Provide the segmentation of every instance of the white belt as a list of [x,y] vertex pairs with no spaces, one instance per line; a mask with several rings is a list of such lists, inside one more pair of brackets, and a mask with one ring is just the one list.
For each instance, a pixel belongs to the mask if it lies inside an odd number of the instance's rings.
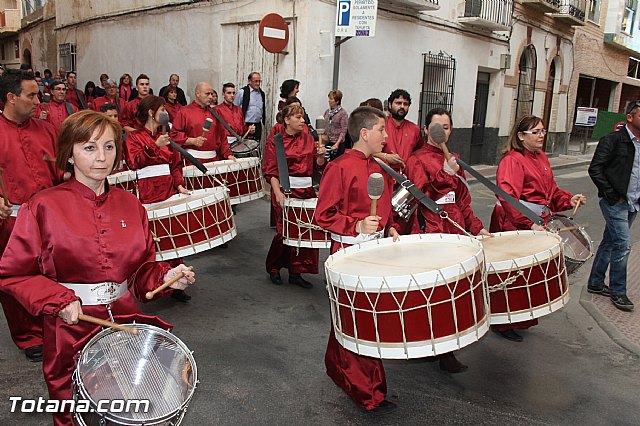
[[[540,216],[551,213],[550,209],[547,206],[530,202],[519,200],[520,203],[531,210],[532,211],[537,215]],[[501,205],[500,201],[499,201],[495,204],[500,205]]]
[[217,157],[217,153],[215,150],[211,151],[196,150],[192,149],[187,149],[187,153],[188,151],[193,157],[201,159],[208,159],[215,158]]
[[142,179],[155,177],[160,176],[170,175],[170,169],[169,164],[161,164],[155,165],[145,167],[137,170],[137,175],[138,179]]
[[290,187],[293,188],[297,189],[304,188],[308,188],[313,186],[312,179],[311,177],[298,177],[292,176],[288,179],[290,179]]
[[227,140],[229,144],[230,144],[234,143],[237,139],[236,137],[232,136],[227,136]]
[[123,283],[109,282],[104,282],[92,284],[76,283],[58,283],[75,292],[76,296],[80,297],[83,305],[100,305],[113,303],[128,292],[128,282],[126,279]]
[[380,238],[382,237],[382,231],[379,231],[373,234],[367,234],[359,233],[357,237],[338,235],[340,234],[331,233],[332,240],[345,244],[353,245]]
[[13,217],[17,217],[18,213],[19,210],[21,205],[19,204],[17,205],[12,205],[11,208],[11,212],[10,216]]

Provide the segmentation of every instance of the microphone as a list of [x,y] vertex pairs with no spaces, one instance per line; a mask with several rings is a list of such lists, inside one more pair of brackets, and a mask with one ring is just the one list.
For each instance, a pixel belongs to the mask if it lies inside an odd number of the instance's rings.
[[382,196],[384,189],[384,179],[381,173],[373,173],[369,175],[367,186],[367,191],[371,201],[370,216],[376,216],[377,210],[377,200]]
[[169,125],[169,121],[170,121],[168,112],[164,111],[163,111],[159,113],[158,122],[161,127],[162,125],[162,133],[165,134],[168,132]]
[[446,143],[447,141],[447,137],[444,129],[441,124],[437,123],[431,123],[428,129],[428,136],[436,143],[440,146],[442,150],[447,161],[452,157],[452,156],[448,150]]
[[315,125],[316,130],[319,136],[325,134],[326,124],[326,122],[323,116],[319,116],[316,120]]
[[210,118],[206,118],[205,122],[204,122],[202,130],[203,130],[202,137],[204,138],[208,132],[209,132],[212,124],[213,124],[213,120]]

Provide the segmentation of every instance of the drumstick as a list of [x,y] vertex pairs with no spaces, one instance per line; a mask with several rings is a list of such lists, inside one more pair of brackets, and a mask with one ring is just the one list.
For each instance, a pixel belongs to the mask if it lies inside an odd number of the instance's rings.
[[578,199],[575,206],[573,211],[572,216],[573,218],[576,215],[577,211],[580,206],[581,202],[581,199]]
[[51,162],[55,162],[56,160],[57,159],[53,158],[46,154],[44,154],[43,159],[45,161]]
[[[178,281],[182,278],[185,277],[185,272],[183,271],[157,288],[152,291],[146,293],[146,297],[149,301],[150,300],[159,292],[165,289],[171,285]],[[189,267],[189,271],[191,271],[192,267]]]
[[108,327],[127,332],[134,335],[138,333],[137,329],[119,324],[84,314],[79,314],[78,318],[79,320],[91,323],[105,327]]
[[554,232],[558,232],[570,231],[578,229],[582,229],[587,228],[590,226],[587,224],[583,224],[585,225],[578,225],[561,228],[558,229]]
[[3,175],[4,171],[2,167],[0,167],[0,190],[2,191],[2,195],[4,202],[5,207],[9,207],[11,205],[10,204],[7,197],[7,193],[6,189]]
[[434,142],[440,146],[447,161],[451,159],[452,155],[450,153],[446,144],[447,138],[445,131],[441,124],[437,123],[432,123],[428,129],[429,135]]

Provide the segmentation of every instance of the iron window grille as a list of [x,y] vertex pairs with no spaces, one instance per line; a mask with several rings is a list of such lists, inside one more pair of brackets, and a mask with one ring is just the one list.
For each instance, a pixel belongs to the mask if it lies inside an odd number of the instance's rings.
[[431,52],[423,54],[424,60],[422,88],[420,95],[419,122],[421,128],[424,124],[424,117],[431,109],[439,107],[451,112],[453,106],[455,74],[456,70],[456,59],[452,56],[442,51],[435,54]]

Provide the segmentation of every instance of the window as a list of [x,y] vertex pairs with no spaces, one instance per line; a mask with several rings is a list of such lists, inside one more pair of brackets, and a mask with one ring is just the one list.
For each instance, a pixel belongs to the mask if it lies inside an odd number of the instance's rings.
[[516,117],[531,114],[532,115],[535,89],[536,71],[536,51],[534,45],[530,45],[525,48],[520,58],[519,65],[519,78],[516,103]]
[[438,107],[451,111],[453,104],[454,86],[456,66],[456,60],[451,56],[441,51],[435,55],[431,52],[424,54],[424,62],[422,88],[420,95],[419,122],[422,128],[425,114],[432,109]]
[[638,79],[640,79],[640,60],[632,57],[630,57],[629,60],[628,71],[627,76],[631,78]]
[[64,44],[60,44],[59,46],[60,66],[64,67],[66,71],[76,71],[76,45],[71,43],[66,43]]
[[597,25],[599,22],[600,14],[601,0],[591,0],[590,3],[588,17],[589,20],[595,22]]
[[14,43],[15,51],[15,59],[20,59],[20,49],[19,42],[17,39]]
[[636,0],[625,0],[625,6],[622,23],[621,31],[627,34],[632,35],[633,26],[635,18],[636,11],[637,5]]

